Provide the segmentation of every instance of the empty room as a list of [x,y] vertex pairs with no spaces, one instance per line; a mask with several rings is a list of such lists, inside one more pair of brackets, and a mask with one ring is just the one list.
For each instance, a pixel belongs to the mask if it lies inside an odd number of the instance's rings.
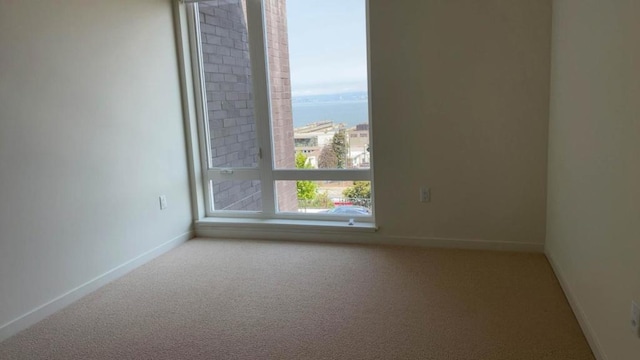
[[640,0],[0,0],[0,359],[257,359],[640,360],[640,41]]

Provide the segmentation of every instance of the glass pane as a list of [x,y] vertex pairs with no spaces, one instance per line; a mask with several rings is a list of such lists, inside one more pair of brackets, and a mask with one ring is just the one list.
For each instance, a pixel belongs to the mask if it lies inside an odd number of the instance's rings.
[[219,211],[262,211],[261,192],[261,185],[259,180],[223,181],[214,181],[210,183],[213,196],[214,210]]
[[301,0],[277,0],[266,2],[266,11],[274,151],[276,168],[296,168],[295,153],[301,153],[310,159],[307,168],[341,169],[346,168],[368,168],[370,163],[369,144],[369,127],[365,0],[342,1],[338,0],[315,1]]
[[[371,213],[371,189],[369,181],[314,181],[303,180],[299,181],[276,181],[277,188],[287,186],[296,190],[297,212],[302,213],[325,214],[351,216],[369,216]],[[278,205],[284,200],[289,199],[291,192],[283,192],[277,191]],[[279,207],[278,212],[293,212],[292,210]]]
[[258,148],[254,108],[245,1],[238,0],[225,0],[202,2],[198,3],[203,68],[206,96],[205,110],[208,116],[208,125],[210,140],[210,166],[215,167],[249,167],[254,168],[258,166]]

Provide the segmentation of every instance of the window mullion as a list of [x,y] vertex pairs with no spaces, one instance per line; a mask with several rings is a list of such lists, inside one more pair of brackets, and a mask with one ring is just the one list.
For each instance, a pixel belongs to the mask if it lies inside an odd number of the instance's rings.
[[[197,118],[200,151],[200,156],[202,169],[208,169],[211,167],[209,150],[210,148],[210,136],[207,126],[205,125],[208,121],[208,116],[205,105],[206,100],[203,70],[203,65],[201,45],[200,24],[197,4],[187,7],[187,19],[192,25],[188,26],[189,32],[189,39],[191,46],[191,52],[192,70]],[[211,215],[213,208],[213,194],[210,187],[211,178],[208,175],[207,171],[203,171],[202,175],[205,188],[205,213],[207,216]]]
[[344,181],[371,181],[371,173],[369,169],[345,169],[331,170],[333,169],[307,170],[280,169],[272,171],[274,180],[302,180],[325,181],[341,180]]
[[270,124],[271,120],[270,97],[268,71],[268,62],[266,48],[265,20],[263,9],[263,2],[259,0],[246,0],[248,33],[251,58],[252,80],[253,87],[257,137],[261,155],[260,162],[260,170],[263,216],[268,217],[274,217],[276,208],[274,182],[272,171],[274,167]]

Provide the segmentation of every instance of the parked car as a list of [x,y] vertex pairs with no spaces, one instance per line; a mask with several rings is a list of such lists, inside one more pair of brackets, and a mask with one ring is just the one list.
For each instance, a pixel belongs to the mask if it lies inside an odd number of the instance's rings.
[[336,206],[335,208],[324,211],[323,213],[339,215],[370,215],[370,210],[364,207],[360,206],[346,205],[348,206]]

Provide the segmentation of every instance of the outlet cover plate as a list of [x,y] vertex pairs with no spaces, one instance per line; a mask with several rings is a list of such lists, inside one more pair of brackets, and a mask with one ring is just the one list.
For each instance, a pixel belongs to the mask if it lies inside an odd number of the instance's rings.
[[163,210],[167,208],[167,200],[165,195],[161,195],[160,197],[159,195],[160,209]]

